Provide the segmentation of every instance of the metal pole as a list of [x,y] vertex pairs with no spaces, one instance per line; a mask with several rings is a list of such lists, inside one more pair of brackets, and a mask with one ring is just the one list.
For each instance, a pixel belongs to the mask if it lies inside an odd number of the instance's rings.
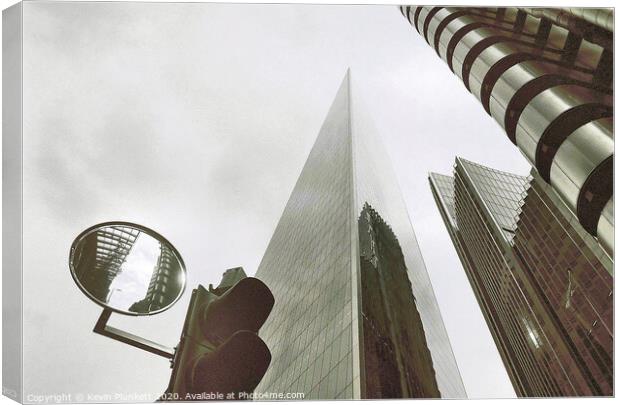
[[172,360],[174,356],[175,349],[167,347],[122,330],[106,325],[112,313],[110,309],[105,308],[99,318],[93,330],[93,332],[113,339],[138,348],[166,358]]

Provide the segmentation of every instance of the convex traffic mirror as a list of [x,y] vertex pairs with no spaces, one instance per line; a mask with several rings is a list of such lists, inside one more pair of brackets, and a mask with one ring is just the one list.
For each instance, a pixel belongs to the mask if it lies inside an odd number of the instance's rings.
[[120,313],[134,315],[151,315],[164,311],[172,306],[180,297],[185,289],[186,279],[186,271],[182,258],[170,242],[154,231],[140,225],[123,222],[108,222],[93,226],[78,235],[71,247],[69,264],[73,278],[81,290],[91,299],[105,308]]

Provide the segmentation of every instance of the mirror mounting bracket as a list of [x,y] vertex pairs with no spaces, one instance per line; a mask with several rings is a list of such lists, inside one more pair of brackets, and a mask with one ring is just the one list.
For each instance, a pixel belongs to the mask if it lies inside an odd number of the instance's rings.
[[127,344],[166,358],[170,360],[174,359],[175,350],[171,348],[164,346],[141,337],[107,325],[112,312],[109,308],[104,308],[93,330],[93,332]]

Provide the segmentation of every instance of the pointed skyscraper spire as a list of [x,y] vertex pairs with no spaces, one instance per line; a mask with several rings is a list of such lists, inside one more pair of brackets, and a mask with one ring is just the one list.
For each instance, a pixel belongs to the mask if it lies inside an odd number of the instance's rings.
[[272,365],[255,392],[304,392],[306,399],[465,397],[465,393],[418,246],[394,175],[373,124],[357,99],[352,98],[351,73],[348,69],[273,235],[256,275],[268,285],[276,298],[275,308],[260,334],[273,352]]

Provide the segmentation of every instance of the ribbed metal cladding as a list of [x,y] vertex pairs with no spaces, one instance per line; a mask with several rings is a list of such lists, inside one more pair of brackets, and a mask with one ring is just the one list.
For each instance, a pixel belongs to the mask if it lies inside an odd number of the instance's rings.
[[528,13],[538,17],[545,17],[562,26],[569,26],[573,20],[584,20],[591,24],[592,24],[608,31],[613,31],[614,20],[613,9],[609,8],[603,8],[599,9],[595,8],[560,8],[556,9],[548,8],[520,8]]
[[597,231],[599,236],[599,240],[604,248],[609,252],[613,252],[614,236],[614,202],[612,196],[609,200],[605,206],[601,215],[597,227]]
[[479,99],[486,112],[494,118],[541,176],[562,198],[585,229],[600,240],[601,245],[613,255],[613,212],[606,206],[613,197],[613,31],[613,12],[608,9],[553,9],[475,8],[422,6],[400,6],[402,14],[463,82],[466,88]]

